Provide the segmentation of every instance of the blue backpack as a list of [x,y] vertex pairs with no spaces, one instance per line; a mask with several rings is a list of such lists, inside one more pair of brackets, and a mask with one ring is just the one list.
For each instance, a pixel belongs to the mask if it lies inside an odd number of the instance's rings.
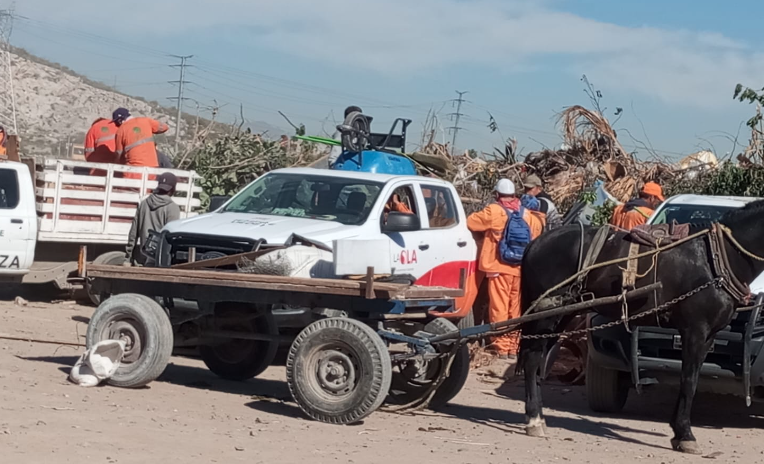
[[522,205],[516,213],[505,208],[508,218],[503,236],[499,244],[499,257],[502,262],[506,264],[515,265],[521,264],[524,252],[526,248],[532,239],[530,228],[523,218],[525,209]]

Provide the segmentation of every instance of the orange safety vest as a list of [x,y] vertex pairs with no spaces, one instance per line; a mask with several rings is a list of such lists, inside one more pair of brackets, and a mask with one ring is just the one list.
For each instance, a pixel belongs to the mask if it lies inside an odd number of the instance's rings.
[[3,131],[4,132],[0,132],[0,155],[5,155],[6,153],[6,148],[5,144],[7,137],[5,132]]
[[[84,145],[85,157],[87,162],[108,163],[119,163],[119,158],[115,152],[115,138],[117,130],[116,124],[113,121],[103,118],[96,120],[86,134]],[[105,171],[93,169],[90,173],[92,175],[105,175]]]
[[626,205],[619,205],[614,209],[610,224],[617,227],[628,231],[639,225],[645,224],[654,211],[654,210],[644,207],[638,206],[628,211],[624,211]]
[[[508,218],[507,214],[503,207],[497,204],[492,204],[481,211],[471,214],[467,220],[467,227],[474,232],[484,232],[484,237],[479,258],[479,270],[491,274],[503,274],[520,276],[520,266],[507,264],[499,260],[498,249],[499,243],[503,236]],[[526,209],[523,220],[529,225],[532,239],[536,239],[543,232],[544,222],[540,217]]]
[[170,129],[168,125],[159,121],[145,117],[130,118],[122,124],[118,129],[116,133],[115,146],[116,154],[124,159],[124,164],[131,166],[137,166],[158,167],[158,160],[153,135],[163,133]]

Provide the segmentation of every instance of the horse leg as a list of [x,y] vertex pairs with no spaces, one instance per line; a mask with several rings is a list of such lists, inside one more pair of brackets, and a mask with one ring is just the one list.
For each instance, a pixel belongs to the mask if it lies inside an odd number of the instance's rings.
[[543,359],[544,340],[522,340],[522,345],[520,355],[520,362],[525,374],[526,412],[526,435],[534,437],[545,437],[546,425],[543,417],[541,391],[540,385],[541,381],[541,370]]
[[697,330],[689,330],[682,334],[682,369],[680,383],[680,391],[671,422],[671,426],[674,432],[674,437],[671,441],[673,449],[682,452],[692,454],[702,454],[691,429],[691,410],[699,379],[701,367],[713,340],[701,331]]

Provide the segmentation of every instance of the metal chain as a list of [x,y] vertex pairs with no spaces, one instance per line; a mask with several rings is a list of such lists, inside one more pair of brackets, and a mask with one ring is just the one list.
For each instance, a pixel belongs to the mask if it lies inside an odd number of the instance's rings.
[[560,337],[569,338],[593,332],[610,328],[648,316],[668,310],[672,306],[694,295],[711,286],[721,284],[722,278],[716,278],[696,288],[665,303],[647,311],[633,315],[626,319],[622,319],[596,326],[572,331],[547,334],[529,335],[521,335],[521,339],[532,340],[547,339]]

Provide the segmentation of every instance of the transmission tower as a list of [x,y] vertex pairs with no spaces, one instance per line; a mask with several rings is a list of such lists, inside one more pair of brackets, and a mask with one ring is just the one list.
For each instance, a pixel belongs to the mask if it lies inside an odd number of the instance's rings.
[[452,102],[457,104],[456,112],[449,115],[454,121],[454,126],[449,127],[448,129],[453,132],[453,137],[451,151],[451,155],[453,158],[455,149],[458,132],[462,129],[459,125],[460,118],[464,115],[460,112],[462,104],[466,101],[462,97],[469,92],[465,91],[455,91],[458,95],[457,99],[452,100]]
[[181,60],[180,64],[175,65],[171,65],[171,67],[178,67],[180,72],[179,79],[178,81],[170,81],[171,84],[178,84],[178,97],[169,97],[168,100],[177,100],[177,112],[175,136],[175,155],[178,155],[178,150],[183,103],[188,98],[184,98],[184,85],[192,82],[184,80],[186,68],[191,66],[185,63],[189,59],[193,57],[193,55],[182,56],[172,55],[172,56]]
[[12,67],[10,39],[13,27],[14,13],[14,4],[8,9],[0,9],[0,126],[3,126],[8,134],[18,134],[15,96],[13,84],[14,84]]

